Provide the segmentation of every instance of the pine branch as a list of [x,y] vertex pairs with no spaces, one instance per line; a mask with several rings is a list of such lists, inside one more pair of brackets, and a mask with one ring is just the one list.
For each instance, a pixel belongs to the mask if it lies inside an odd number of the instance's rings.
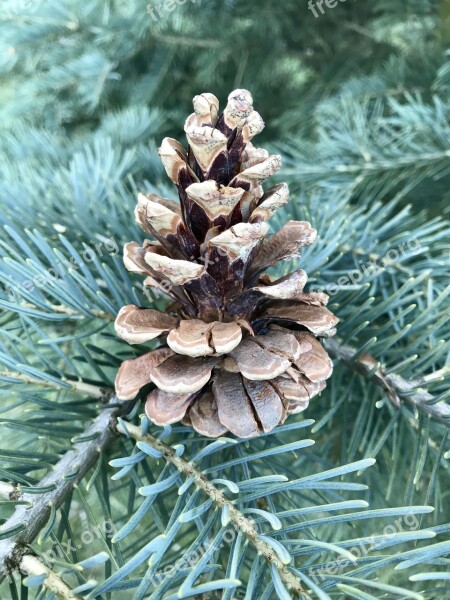
[[14,513],[1,528],[2,534],[10,530],[12,533],[11,537],[0,541],[0,575],[5,574],[9,570],[14,570],[20,567],[22,559],[28,551],[27,545],[31,543],[38,535],[49,518],[52,506],[58,508],[90,470],[96,462],[101,452],[105,450],[116,437],[116,418],[120,415],[125,413],[129,407],[128,403],[118,407],[116,396],[111,396],[108,405],[86,429],[81,437],[84,441],[76,442],[54,467],[52,471],[41,480],[38,486],[42,488],[51,487],[51,491],[41,494],[19,493],[15,492],[11,497],[15,500],[19,499],[27,504],[17,506]]
[[[349,346],[341,345],[335,340],[329,339],[326,344],[330,354],[353,370],[358,372],[369,379],[374,383],[386,390],[393,405],[399,409],[402,400],[428,416],[450,428],[450,405],[443,402],[437,402],[434,396],[421,387],[431,381],[430,377],[413,380],[407,380],[394,373],[385,373],[378,363],[373,357],[366,355],[358,356],[357,351]],[[439,377],[442,377],[449,372],[448,368],[439,371]]]
[[36,557],[32,555],[24,555],[20,563],[20,567],[21,571],[29,575],[34,576],[45,575],[45,579],[42,585],[57,596],[63,600],[82,600],[81,596],[75,595],[59,575],[47,567]]
[[6,371],[0,371],[0,377],[2,378],[18,380],[23,383],[31,385],[37,385],[44,387],[61,390],[64,384],[68,384],[73,391],[88,395],[93,398],[103,400],[108,393],[108,391],[104,388],[86,383],[82,381],[62,380],[60,386],[57,382],[50,380],[46,381],[35,378],[33,378],[18,372]]
[[[56,313],[65,314],[69,316],[86,316],[78,310],[74,310],[66,306],[62,305],[57,305],[53,304],[49,306],[49,310],[50,310]],[[114,321],[115,317],[109,313],[105,311],[97,310],[92,310],[92,314],[97,318],[109,321]],[[22,303],[19,305],[25,308],[36,309],[36,305],[29,303]]]
[[218,48],[221,44],[220,40],[210,39],[198,39],[184,36],[172,35],[165,35],[153,33],[151,37],[155,41],[168,44],[173,44],[178,46],[183,45],[191,47],[210,48]]
[[189,478],[193,478],[198,489],[201,489],[220,509],[227,505],[230,520],[238,531],[242,532],[248,540],[265,560],[276,568],[282,581],[295,597],[301,597],[305,600],[312,600],[303,588],[297,577],[291,572],[286,569],[286,565],[282,562],[271,546],[259,538],[260,534],[252,522],[213,484],[191,463],[178,456],[172,448],[149,434],[142,435],[140,428],[129,423],[123,424],[119,423],[117,427],[118,431],[138,441],[145,442],[161,453],[168,462],[177,468],[179,472]]

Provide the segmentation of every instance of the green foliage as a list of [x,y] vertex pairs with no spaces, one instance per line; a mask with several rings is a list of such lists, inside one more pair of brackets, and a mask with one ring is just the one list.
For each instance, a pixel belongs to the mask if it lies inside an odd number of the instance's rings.
[[[274,227],[287,218],[309,219],[319,232],[319,240],[304,252],[301,265],[309,275],[311,289],[329,291],[331,308],[340,317],[338,340],[378,359],[387,372],[396,373],[433,393],[435,403],[448,403],[449,311],[449,229],[443,215],[449,199],[449,62],[436,3],[413,0],[340,3],[317,19],[295,0],[251,2],[247,0],[203,0],[200,7],[188,2],[154,22],[142,2],[35,1],[25,10],[19,1],[0,7],[1,150],[0,177],[1,265],[0,314],[0,517],[5,524],[20,502],[20,492],[46,493],[40,482],[105,407],[102,390],[111,388],[119,362],[143,351],[118,341],[111,326],[119,307],[130,302],[164,308],[164,297],[146,297],[140,280],[125,271],[120,255],[123,242],[143,238],[132,217],[137,190],[169,193],[156,150],[163,135],[178,135],[194,94],[208,89],[222,98],[237,85],[250,88],[267,123],[265,139],[285,156],[282,178],[290,183],[293,199]],[[251,599],[291,598],[278,559],[313,598],[442,598],[449,593],[449,423],[435,422],[402,398],[401,409],[394,408],[384,389],[339,363],[335,375],[304,416],[294,417],[271,434],[252,441],[203,439],[183,426],[161,429],[148,423],[140,403],[126,409],[120,435],[100,453],[88,475],[58,507],[52,507],[38,537],[29,546],[81,597],[108,599],[237,598]],[[53,599],[41,575],[22,578],[17,569],[0,584],[0,598]],[[14,496],[3,495],[2,481],[17,485]],[[27,528],[10,529],[0,527],[0,540]],[[261,548],[278,557],[271,565]]]

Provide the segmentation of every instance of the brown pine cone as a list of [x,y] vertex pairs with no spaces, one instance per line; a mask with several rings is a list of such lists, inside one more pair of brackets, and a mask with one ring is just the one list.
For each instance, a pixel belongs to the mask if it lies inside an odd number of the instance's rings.
[[160,156],[169,177],[178,188],[179,204],[154,194],[139,197],[136,213],[137,222],[153,239],[140,246],[134,242],[127,244],[124,253],[125,266],[132,272],[146,276],[146,285],[168,294],[174,301],[166,313],[136,306],[124,306],[116,320],[116,334],[131,344],[141,344],[165,335],[167,345],[122,364],[116,379],[116,393],[121,400],[133,399],[144,385],[152,383],[157,387],[147,397],[146,412],[150,420],[160,426],[181,421],[205,436],[216,437],[229,431],[240,438],[250,438],[271,430],[286,419],[287,415],[305,410],[311,398],[323,390],[332,372],[332,362],[316,337],[333,335],[338,319],[325,307],[328,298],[325,294],[303,292],[308,277],[301,269],[274,281],[262,272],[280,261],[298,259],[300,248],[315,241],[316,232],[307,222],[289,221],[279,232],[269,236],[268,219],[289,200],[287,184],[277,185],[265,192],[261,185],[280,169],[282,159],[252,145],[251,139],[265,127],[261,117],[254,109],[252,97],[247,90],[235,90],[229,97],[225,111],[219,116],[219,102],[213,94],[203,94],[194,98],[194,113],[186,121],[185,129],[189,145],[188,151],[175,139],[165,138],[160,149]]

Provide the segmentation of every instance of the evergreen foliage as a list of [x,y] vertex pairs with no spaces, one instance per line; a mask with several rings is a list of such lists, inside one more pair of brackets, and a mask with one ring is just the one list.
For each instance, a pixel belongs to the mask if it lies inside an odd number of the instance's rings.
[[[0,5],[0,208],[2,261],[0,267],[0,521],[0,598],[44,600],[67,598],[133,599],[212,598],[252,600],[295,597],[296,590],[308,598],[445,598],[450,594],[449,425],[448,387],[449,329],[449,227],[445,218],[450,197],[450,72],[448,2],[416,0],[342,2],[316,19],[305,1],[206,0],[184,3],[155,21],[139,1],[11,0]],[[134,304],[164,309],[164,297],[146,295],[140,278],[128,274],[121,261],[122,244],[142,236],[132,216],[137,191],[170,194],[156,150],[164,135],[178,136],[194,94],[211,90],[224,101],[229,91],[240,86],[250,89],[266,122],[265,141],[285,159],[280,179],[290,181],[292,202],[271,224],[275,229],[288,218],[309,220],[319,233],[318,242],[304,250],[301,265],[309,275],[310,289],[329,291],[331,309],[341,319],[333,351],[337,366],[325,392],[313,400],[305,416],[292,417],[272,433],[247,442],[226,437],[212,442],[181,426],[161,429],[142,418],[142,403],[118,404],[111,392],[117,368],[124,359],[143,353],[116,339],[112,323],[121,305]],[[23,556],[35,555],[51,570],[45,574]]]

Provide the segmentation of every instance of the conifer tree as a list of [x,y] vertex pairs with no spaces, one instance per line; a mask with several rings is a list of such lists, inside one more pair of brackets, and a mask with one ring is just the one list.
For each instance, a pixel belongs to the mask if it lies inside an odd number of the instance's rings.
[[[450,549],[448,404],[449,310],[449,103],[450,75],[448,2],[415,0],[321,3],[322,8],[293,0],[217,0],[177,2],[10,0],[0,5],[0,208],[2,260],[0,266],[0,598],[42,600],[57,598],[142,599],[409,598],[431,600],[448,597]],[[142,275],[127,270],[139,248],[129,244],[125,266],[121,249],[132,240],[142,242],[144,234],[132,215],[140,193],[137,214],[154,246],[182,239],[181,254],[189,237],[195,249],[255,221],[270,240],[290,221],[306,223],[319,234],[312,244],[302,247],[302,256],[273,265],[264,281],[241,282],[259,300],[262,288],[283,287],[291,272],[306,271],[308,298],[328,299],[330,336],[315,347],[321,356],[301,366],[331,370],[326,354],[333,360],[333,374],[303,413],[258,416],[258,435],[239,436],[245,418],[235,409],[224,424],[199,411],[167,415],[154,386],[175,384],[158,378],[140,392],[115,395],[117,372],[160,346],[160,340],[130,326],[135,306],[167,319],[161,330],[172,352],[200,347],[192,319],[207,321],[207,329],[222,318],[224,341],[241,343],[219,356],[184,356],[186,362],[219,360],[256,336],[289,336],[293,352],[281,378],[300,369],[296,335],[317,341],[297,323],[279,322],[255,331],[255,320],[206,315],[187,307],[181,314],[167,303],[167,288],[145,286]],[[257,139],[269,152],[254,159],[282,156],[283,168],[271,160],[272,191],[258,189],[249,212],[234,211],[235,223],[220,214],[200,220],[207,185],[220,206],[233,179],[206,172],[216,157],[205,156],[201,141],[188,126],[217,126],[231,149],[236,139],[224,123],[199,123],[217,102],[213,96],[200,96],[187,127],[191,150],[179,164],[195,175],[181,190],[203,231],[183,229],[189,216],[182,212],[164,166],[175,166],[177,144],[165,141],[161,161],[157,151],[165,137],[184,140],[183,124],[193,96],[212,91],[225,108],[230,89],[249,89],[267,125]],[[225,369],[225,376],[246,381],[245,399],[259,383]],[[240,164],[251,161],[252,145],[240,149]],[[250,361],[246,374],[254,376],[264,362]],[[171,247],[167,260],[188,260]],[[212,395],[203,407],[211,417]],[[116,330],[135,344],[129,346],[117,336]],[[156,284],[154,260],[149,274]],[[175,408],[191,408],[191,399]]]

